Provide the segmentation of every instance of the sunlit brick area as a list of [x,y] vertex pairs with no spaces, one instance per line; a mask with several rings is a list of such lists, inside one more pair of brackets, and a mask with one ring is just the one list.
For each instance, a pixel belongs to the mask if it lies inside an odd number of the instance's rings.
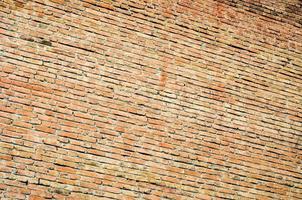
[[42,200],[46,199],[69,200],[140,200],[188,200],[203,199],[216,200],[225,199],[248,200],[302,200],[302,0],[0,0],[0,200]]

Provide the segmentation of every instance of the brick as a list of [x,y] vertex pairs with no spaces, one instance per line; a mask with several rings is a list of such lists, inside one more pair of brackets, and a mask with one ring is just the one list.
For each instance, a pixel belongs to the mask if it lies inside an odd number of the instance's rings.
[[215,0],[195,1],[191,0],[171,1],[140,1],[53,0],[45,2],[35,1],[26,2],[5,1],[0,9],[2,24],[1,34],[0,101],[0,149],[1,171],[0,198],[11,199],[219,199],[299,199],[301,192],[300,153],[301,129],[301,53],[302,49],[301,14],[298,1],[294,0],[276,2],[269,0],[260,2],[244,0],[237,1]]

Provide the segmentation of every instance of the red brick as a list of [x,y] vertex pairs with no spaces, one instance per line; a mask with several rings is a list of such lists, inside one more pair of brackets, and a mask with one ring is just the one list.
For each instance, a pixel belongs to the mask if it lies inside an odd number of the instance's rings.
[[298,1],[234,1],[220,0],[142,1],[53,0],[45,2],[29,1],[4,1],[0,11],[1,18],[0,119],[1,198],[10,199],[221,199],[299,199],[301,191],[300,155],[301,127],[301,53],[302,49],[301,14]]

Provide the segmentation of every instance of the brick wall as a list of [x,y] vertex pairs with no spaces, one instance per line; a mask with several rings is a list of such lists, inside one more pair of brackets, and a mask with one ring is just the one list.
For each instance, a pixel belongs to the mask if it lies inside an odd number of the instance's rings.
[[302,199],[302,0],[294,0],[99,0],[0,0],[0,7],[0,177],[0,199],[25,199],[30,200],[51,199],[82,200],[105,199],[153,199],[260,199]]

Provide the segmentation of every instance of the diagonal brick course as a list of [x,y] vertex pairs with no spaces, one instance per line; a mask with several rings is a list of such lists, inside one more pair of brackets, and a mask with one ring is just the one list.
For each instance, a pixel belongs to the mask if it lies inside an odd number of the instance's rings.
[[302,4],[300,0],[277,1],[225,0],[147,0],[143,1],[129,0],[3,0],[0,4],[0,193],[0,199],[64,199],[68,200],[119,199],[123,200],[138,199],[260,199],[302,199],[302,28]]

